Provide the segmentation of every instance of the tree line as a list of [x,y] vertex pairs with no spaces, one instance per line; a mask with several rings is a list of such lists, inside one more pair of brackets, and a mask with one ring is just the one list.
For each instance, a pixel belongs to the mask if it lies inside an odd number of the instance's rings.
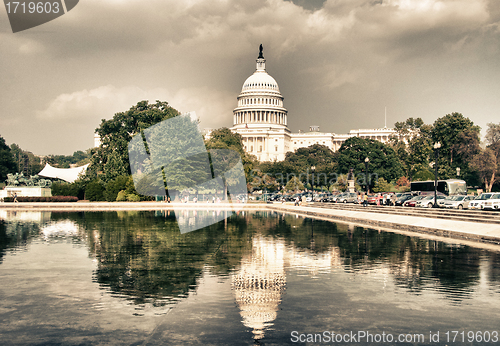
[[[395,124],[395,133],[387,143],[360,137],[351,137],[344,142],[338,151],[334,152],[324,145],[316,144],[287,153],[284,161],[260,162],[254,156],[245,152],[241,136],[225,128],[214,130],[205,142],[206,149],[230,149],[240,154],[249,192],[259,190],[271,192],[276,191],[305,189],[328,190],[346,190],[348,178],[354,178],[358,191],[368,187],[374,191],[403,190],[408,189],[410,181],[434,179],[435,143],[441,143],[438,162],[438,179],[460,178],[466,180],[469,186],[484,186],[486,192],[498,187],[500,166],[500,124],[489,123],[484,144],[480,139],[480,128],[461,113],[452,113],[439,118],[432,124],[425,124],[421,118],[411,118]],[[127,111],[116,113],[112,119],[102,121],[96,130],[101,139],[101,145],[84,152],[75,152],[71,158],[62,156],[48,156],[45,161],[60,167],[68,166],[73,162],[91,162],[84,177],[72,184],[60,182],[53,184],[53,195],[71,195],[91,200],[130,200],[152,200],[152,196],[143,196],[136,191],[129,162],[128,144],[134,135],[144,135],[144,130],[167,119],[177,117],[181,113],[164,101],[149,102],[141,101]],[[7,173],[16,171],[14,144],[9,148],[0,136],[0,177],[3,181]],[[167,196],[177,196],[184,186],[193,186],[193,179],[187,175],[175,180],[179,183],[169,187],[164,176],[160,184],[165,186]],[[197,166],[188,162],[177,163],[191,168],[193,175],[197,175]]]

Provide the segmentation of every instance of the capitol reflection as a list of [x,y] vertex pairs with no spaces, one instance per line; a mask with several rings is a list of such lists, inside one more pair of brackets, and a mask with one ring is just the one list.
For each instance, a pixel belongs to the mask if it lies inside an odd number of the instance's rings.
[[319,254],[314,253],[308,249],[299,251],[294,245],[287,246],[283,238],[274,238],[257,235],[252,239],[252,252],[242,258],[240,268],[232,277],[232,288],[239,308],[243,323],[246,327],[251,329],[255,340],[264,338],[266,329],[270,328],[277,317],[280,305],[286,286],[286,275],[285,268],[303,269],[311,276],[315,276],[320,272],[327,272],[341,267],[340,250],[336,247],[332,247],[329,251]]

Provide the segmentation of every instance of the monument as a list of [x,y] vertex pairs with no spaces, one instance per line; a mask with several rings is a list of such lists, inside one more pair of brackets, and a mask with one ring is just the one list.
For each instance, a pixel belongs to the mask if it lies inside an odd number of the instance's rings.
[[0,198],[17,196],[18,197],[51,197],[51,189],[52,181],[47,179],[42,179],[37,175],[30,176],[26,176],[22,173],[17,173],[13,174],[9,173],[7,176],[6,186],[4,190],[0,191]]

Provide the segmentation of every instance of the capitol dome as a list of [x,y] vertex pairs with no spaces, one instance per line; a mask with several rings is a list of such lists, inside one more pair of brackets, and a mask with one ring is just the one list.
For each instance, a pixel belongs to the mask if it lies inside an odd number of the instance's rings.
[[259,126],[286,127],[287,123],[287,111],[283,105],[283,97],[279,90],[278,84],[274,78],[267,73],[263,53],[263,49],[261,44],[259,55],[256,61],[256,70],[252,75],[247,78],[243,84],[241,92],[238,98],[238,105],[233,112],[235,129],[242,126],[247,127],[248,125]]
[[283,97],[280,92],[278,84],[274,78],[266,72],[266,61],[264,58],[262,45],[260,45],[259,55],[256,61],[256,69],[253,74],[248,77],[243,84],[241,91],[237,98],[237,106],[233,111],[233,126],[231,130],[241,135],[245,151],[254,155],[261,161],[284,160],[286,152],[290,151],[290,131],[287,126],[287,119],[288,113],[283,104]]

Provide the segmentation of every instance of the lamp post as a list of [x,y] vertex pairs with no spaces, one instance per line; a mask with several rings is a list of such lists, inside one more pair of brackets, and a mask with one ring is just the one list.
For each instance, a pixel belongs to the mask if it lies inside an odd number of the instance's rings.
[[457,180],[459,178],[460,174],[460,169],[461,171],[460,167],[458,167],[456,168],[456,172]]
[[365,176],[366,190],[366,194],[370,193],[369,192],[368,175],[368,167],[369,159],[367,156],[364,161],[365,163]]
[[441,144],[440,142],[436,142],[434,145],[435,153],[435,175],[434,194],[434,203],[433,207],[436,208],[438,208],[437,199],[437,190],[438,170],[438,166],[439,150],[441,146]]
[[313,165],[312,167],[311,165],[312,177],[311,188],[313,195],[314,193],[314,176],[315,168],[317,168]]

